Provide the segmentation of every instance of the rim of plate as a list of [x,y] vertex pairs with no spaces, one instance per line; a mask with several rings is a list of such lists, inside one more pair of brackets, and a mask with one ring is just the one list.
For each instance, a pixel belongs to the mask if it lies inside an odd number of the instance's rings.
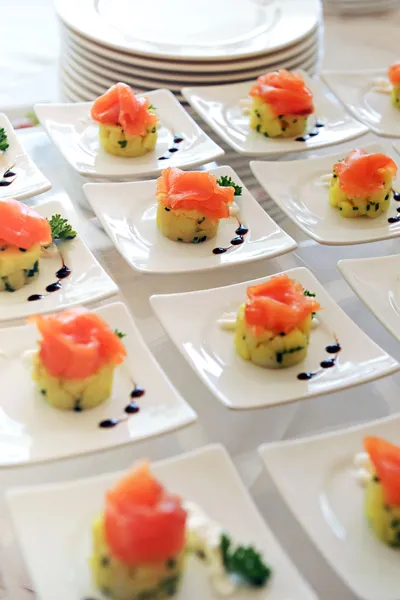
[[[256,57],[243,60],[221,61],[211,63],[198,61],[188,62],[179,60],[179,69],[184,73],[193,73],[197,72],[205,76],[218,70],[222,71],[243,71],[247,69],[266,66],[272,62],[277,62],[297,55],[313,44],[321,44],[321,32],[318,24],[304,39],[276,52],[266,53]],[[138,68],[164,71],[176,74],[176,61],[126,53],[107,47],[79,35],[63,23],[62,35],[65,42],[74,44],[85,51],[91,56],[95,56],[98,61],[109,60],[114,67],[114,62],[120,63],[126,68],[130,68],[133,61]]]
[[[118,79],[128,84],[145,88],[147,87],[156,89],[165,87],[178,92],[189,83],[191,88],[197,84],[204,84],[204,81],[197,80],[188,82],[184,79],[180,80],[179,79],[169,80],[153,78],[141,78],[140,76],[118,73],[114,71],[111,76],[107,74],[107,69],[99,74],[99,66],[86,66],[80,63],[80,59],[72,56],[67,52],[63,54],[62,66],[72,70],[75,73],[96,84],[103,85],[110,87]],[[318,45],[313,48],[302,55],[280,63],[279,67],[288,69],[299,68],[303,65],[309,65],[311,61],[319,59]],[[215,83],[213,76],[211,83],[219,84],[222,83],[234,83],[253,79],[255,80],[260,73],[259,68],[254,71],[246,71],[238,77],[233,77],[228,75],[219,77]]]
[[[232,42],[224,46],[236,50],[229,55],[220,52],[211,43],[210,53],[214,47],[214,53],[207,55],[193,53],[195,48],[201,49],[200,46],[186,46],[191,53],[183,54],[176,50],[182,45],[168,43],[157,47],[156,43],[134,38],[124,44],[122,40],[124,34],[107,22],[96,10],[99,5],[98,0],[55,0],[55,10],[60,20],[77,34],[98,44],[125,52],[163,59],[169,55],[171,60],[178,59],[188,62],[197,61],[211,62],[246,57],[258,56],[268,51],[264,43],[266,32],[262,27],[258,34],[251,38],[252,42],[258,41],[255,47],[247,48],[240,45],[240,38],[236,44]],[[320,21],[322,16],[322,3],[318,0],[302,0],[301,4],[296,0],[281,0],[275,7],[279,14],[279,26],[282,30],[281,35],[288,29],[286,20],[297,20],[297,25],[302,24],[303,30],[293,38],[286,41],[276,42],[270,50],[278,50],[300,41],[307,37]],[[298,14],[300,6],[303,13],[303,18]],[[277,24],[272,31],[276,34]],[[298,11],[292,11],[295,5]]]

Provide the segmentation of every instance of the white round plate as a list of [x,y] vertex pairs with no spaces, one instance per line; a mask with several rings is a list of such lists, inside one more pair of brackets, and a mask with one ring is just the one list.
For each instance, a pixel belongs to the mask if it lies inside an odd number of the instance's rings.
[[[97,85],[101,85],[106,89],[118,81],[122,81],[136,88],[138,86],[144,89],[148,88],[153,89],[166,88],[176,92],[180,92],[181,88],[187,84],[188,78],[181,77],[177,74],[174,81],[162,79],[153,78],[149,72],[147,78],[142,78],[124,73],[118,71],[114,69],[110,70],[104,69],[96,65],[91,66],[87,61],[83,62],[81,58],[64,53],[62,59],[62,65],[72,72]],[[265,72],[259,69],[252,71],[247,71],[242,74],[214,76],[196,80],[190,85],[196,85],[218,83],[232,83],[254,79]],[[272,70],[278,68],[297,69],[316,61],[318,57],[318,46],[316,46],[305,53],[290,60],[271,65],[267,70]]]
[[187,60],[225,60],[261,54],[283,48],[306,37],[315,28],[321,17],[321,5],[319,0],[269,0],[241,0],[232,11],[232,0],[203,0],[200,10],[188,10],[188,0],[154,0],[148,10],[143,10],[143,0],[56,0],[56,9],[62,21],[77,33],[106,46],[149,56],[177,58]]
[[[322,33],[321,28],[317,26],[304,39],[289,46],[284,49],[272,52],[266,52],[256,57],[226,61],[210,62],[198,61],[186,62],[179,58],[179,73],[198,74],[213,74],[217,71],[222,72],[232,72],[252,69],[288,59],[304,51],[317,42],[321,43]],[[177,71],[177,64],[175,60],[151,58],[140,55],[118,51],[94,42],[80,36],[70,29],[64,26],[62,30],[64,42],[76,47],[78,52],[83,51],[88,59],[95,60],[101,64],[106,64],[104,60],[110,61],[110,66],[115,67],[116,63],[125,69],[138,68],[153,71],[166,71],[175,76]]]

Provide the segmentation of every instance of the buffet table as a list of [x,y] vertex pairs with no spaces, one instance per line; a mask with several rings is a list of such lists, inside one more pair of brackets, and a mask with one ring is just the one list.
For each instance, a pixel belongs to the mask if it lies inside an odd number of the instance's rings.
[[[338,578],[314,547],[284,504],[268,477],[256,449],[264,442],[294,438],[364,422],[398,412],[400,375],[390,376],[376,382],[336,393],[288,405],[253,411],[230,411],[215,398],[201,382],[166,335],[153,313],[148,300],[152,294],[188,291],[226,285],[268,275],[298,266],[307,266],[349,316],[376,342],[396,359],[400,361],[400,345],[379,323],[349,288],[337,269],[338,259],[386,255],[398,252],[397,240],[347,247],[321,246],[304,236],[266,196],[245,167],[246,159],[240,158],[245,183],[270,214],[299,244],[297,251],[278,258],[232,269],[219,270],[199,276],[194,274],[161,277],[140,275],[132,271],[115,249],[89,209],[82,191],[83,178],[73,172],[52,145],[41,127],[20,131],[21,140],[34,161],[53,184],[52,190],[27,202],[33,204],[54,198],[61,201],[69,196],[79,214],[81,235],[120,288],[120,297],[128,306],[146,342],[173,384],[199,415],[197,423],[185,429],[156,439],[106,452],[48,464],[0,471],[1,492],[10,487],[79,478],[129,467],[136,458],[146,456],[153,460],[175,455],[214,442],[220,442],[226,446],[260,511],[295,564],[322,600],[355,600],[354,596]],[[0,104],[14,117],[13,107],[29,105],[37,92],[37,100],[56,100],[57,38],[49,1],[17,0],[1,11],[7,22],[7,36],[10,40],[11,57],[7,58],[8,68],[3,69],[0,87]],[[400,17],[399,12],[372,18],[355,19],[327,16],[325,26],[325,51],[324,68],[350,69],[385,66],[397,58],[397,39]],[[0,502],[0,527],[1,545],[0,568],[8,600],[26,600],[32,597],[31,585],[18,552],[2,498]],[[24,32],[29,22],[31,53],[20,54],[15,41],[20,34],[19,26],[21,13]],[[18,94],[28,64],[34,69],[38,64],[37,77],[29,78],[29,87],[22,101]],[[363,143],[378,139],[372,133],[362,138]],[[383,146],[390,152],[391,140],[380,139]],[[336,152],[337,147],[319,151],[318,155]],[[341,149],[352,149],[352,142],[341,145]],[[228,155],[218,164],[230,163]]]

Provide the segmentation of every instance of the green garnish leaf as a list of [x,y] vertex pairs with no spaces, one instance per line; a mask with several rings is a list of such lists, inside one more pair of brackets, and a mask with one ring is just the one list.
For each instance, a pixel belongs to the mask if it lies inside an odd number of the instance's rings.
[[[316,297],[316,294],[308,290],[304,290],[304,296],[311,297]],[[312,317],[313,319],[316,315],[316,313],[314,310],[312,313]]]
[[0,151],[5,152],[9,147],[9,145],[7,135],[4,128],[0,128]]
[[244,582],[253,587],[261,587],[265,585],[272,575],[272,569],[264,563],[261,553],[257,552],[252,546],[239,546],[234,550],[231,549],[231,540],[227,534],[223,533],[220,539],[220,549],[224,566],[227,572],[239,576]]
[[73,230],[67,219],[63,218],[60,214],[54,214],[49,221],[51,229],[53,241],[54,240],[60,239],[65,240],[71,240],[77,236],[77,232]]
[[217,184],[222,187],[233,187],[234,189],[234,195],[239,197],[242,193],[242,187],[235,184],[234,180],[229,176],[222,176],[217,180]]
[[35,126],[39,125],[39,121],[35,113],[33,112],[28,112],[27,114],[26,112],[25,118],[29,119],[34,126]]
[[149,105],[148,110],[151,111],[155,112],[156,111],[156,107],[154,105],[150,104]]
[[115,329],[114,332],[117,336],[118,338],[123,339],[126,335],[126,334],[122,332],[117,329]]
[[128,140],[121,140],[123,141],[118,141],[118,145],[119,144],[121,148],[125,148],[126,147],[128,142],[126,141]]

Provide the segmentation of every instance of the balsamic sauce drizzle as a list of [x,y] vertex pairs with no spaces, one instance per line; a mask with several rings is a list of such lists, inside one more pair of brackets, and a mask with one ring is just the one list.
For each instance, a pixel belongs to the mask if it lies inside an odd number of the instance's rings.
[[31,295],[27,298],[28,302],[40,300],[46,297],[50,293],[57,291],[62,288],[62,280],[68,278],[72,271],[66,264],[63,255],[59,250],[60,257],[62,262],[62,266],[55,274],[57,281],[48,285],[46,289],[47,294],[35,294]]
[[170,156],[173,154],[178,151],[179,151],[180,148],[176,146],[185,140],[184,136],[179,134],[174,134],[173,139],[174,146],[172,146],[168,149],[167,154],[164,155],[158,158],[158,160],[167,160],[172,157]]
[[[400,214],[392,217],[390,217],[388,218],[388,222],[391,224],[395,223],[400,222]],[[396,192],[393,190],[392,189],[393,194],[393,198],[396,202],[400,202],[400,192]],[[400,207],[396,209],[399,214],[400,212]]]
[[302,372],[297,375],[297,379],[302,380],[310,380],[325,369],[333,368],[336,364],[337,359],[339,354],[342,349],[335,335],[335,343],[326,346],[325,351],[329,354],[334,354],[333,358],[324,359],[326,360],[321,361],[319,369],[315,371],[311,372]]
[[312,130],[306,134],[302,136],[295,138],[295,141],[304,142],[311,138],[316,136],[320,133],[320,129],[324,127],[325,125],[322,121],[317,119],[315,123],[315,129]]
[[236,236],[230,242],[230,246],[226,247],[218,247],[213,249],[213,254],[217,255],[222,254],[226,252],[233,247],[244,243],[244,238],[247,233],[250,230],[239,221],[238,222],[239,227],[235,231]]
[[17,175],[14,171],[12,171],[13,166],[9,168],[3,173],[2,179],[0,179],[0,185],[1,187],[5,187],[10,185],[14,182]]
[[134,384],[133,388],[130,394],[131,401],[125,406],[124,410],[125,414],[120,417],[115,418],[111,418],[100,421],[98,426],[101,428],[108,429],[112,428],[116,426],[120,423],[126,421],[130,415],[138,413],[140,410],[140,406],[136,403],[135,398],[141,397],[145,394],[145,390],[141,386]]

